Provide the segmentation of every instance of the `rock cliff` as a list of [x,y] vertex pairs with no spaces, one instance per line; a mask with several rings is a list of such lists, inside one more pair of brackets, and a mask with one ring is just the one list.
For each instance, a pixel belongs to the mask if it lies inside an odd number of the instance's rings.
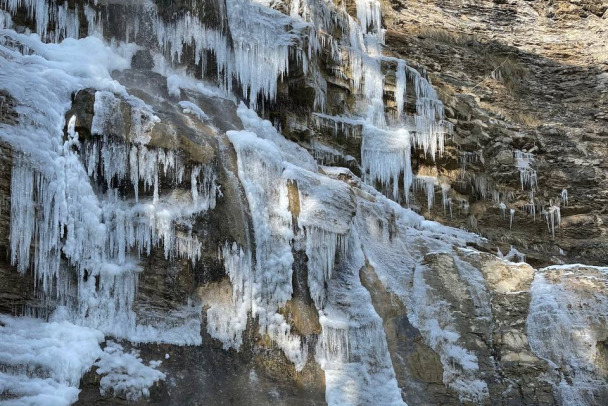
[[6,0],[0,7],[0,399],[13,405],[394,404],[425,405],[600,405],[608,402],[606,193],[608,178],[608,3],[598,1],[393,1],[357,0],[353,2],[215,0],[106,2]]

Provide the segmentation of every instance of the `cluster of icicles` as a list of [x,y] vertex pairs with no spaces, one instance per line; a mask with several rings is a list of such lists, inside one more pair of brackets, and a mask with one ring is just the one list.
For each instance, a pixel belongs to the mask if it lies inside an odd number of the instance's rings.
[[[212,53],[216,69],[216,82],[230,95],[234,78],[238,81],[244,97],[254,109],[262,102],[275,100],[278,82],[288,71],[290,61],[294,61],[316,81],[315,107],[321,115],[325,109],[325,94],[328,85],[318,71],[317,60],[325,51],[336,66],[347,66],[354,92],[360,96],[362,108],[349,117],[335,116],[322,116],[342,126],[356,122],[361,124],[363,132],[362,161],[366,181],[370,183],[378,182],[384,187],[392,189],[392,199],[409,201],[410,190],[414,184],[411,162],[411,148],[420,148],[432,158],[443,151],[445,135],[451,133],[451,124],[443,119],[443,105],[428,80],[403,60],[382,55],[384,32],[381,25],[380,3],[376,1],[360,0],[356,2],[357,20],[347,14],[344,3],[340,6],[318,0],[289,2],[287,15],[249,0],[229,0],[225,6],[219,5],[227,20],[228,30],[211,28],[202,23],[199,17],[191,13],[182,14],[172,22],[165,22],[157,15],[153,3],[143,7],[126,24],[125,40],[138,40],[143,18],[151,18],[158,45],[169,54],[175,63],[185,63],[183,50],[186,45],[194,49],[194,62],[206,70],[208,56]],[[64,5],[30,0],[3,0],[5,9],[12,13],[19,7],[26,7],[37,23],[38,34],[53,41],[70,36],[79,37],[79,9],[71,10]],[[395,81],[394,99],[397,108],[386,115],[383,99],[385,91],[385,76],[382,72],[387,65]],[[89,33],[103,33],[104,13],[86,5],[83,13],[87,20]],[[415,97],[415,115],[404,114],[408,83],[412,84]],[[341,38],[335,38],[327,33],[341,32]],[[399,185],[400,176],[404,177],[403,185]]]
[[[529,190],[529,203],[522,206],[522,211],[531,217],[536,221],[537,211],[545,218],[549,232],[555,238],[555,230],[561,226],[561,206],[568,206],[568,193],[567,189],[562,189],[560,196],[554,199],[550,199],[547,204],[535,198],[535,193],[537,189],[537,171],[533,168],[534,160],[534,153],[515,150],[514,155],[515,165],[520,174],[521,191]],[[503,219],[506,218],[507,205],[501,198],[500,193],[494,193],[494,200],[501,212]],[[509,229],[513,227],[516,212],[515,208],[509,208]]]
[[[62,305],[69,305],[72,300],[69,265],[78,271],[78,307],[69,309],[78,322],[118,336],[136,337],[138,327],[132,310],[137,284],[138,256],[151,254],[151,249],[162,248],[166,259],[187,258],[194,263],[201,257],[201,243],[192,232],[193,216],[215,207],[217,189],[214,168],[210,165],[187,166],[177,151],[146,147],[148,132],[159,119],[144,105],[133,104],[129,137],[132,143],[110,137],[104,130],[116,124],[119,100],[111,92],[99,91],[95,94],[95,109],[92,130],[92,140],[79,140],[75,128],[76,117],[72,116],[68,124],[68,137],[53,164],[59,166],[50,173],[26,153],[18,152],[14,155],[11,182],[11,260],[23,274],[31,265],[41,284],[42,291]],[[159,182],[165,180],[176,187],[183,185],[187,175],[190,182],[189,196],[181,198],[159,195]],[[94,194],[89,177],[106,187],[104,194]],[[130,182],[133,192],[132,196],[118,188]],[[151,192],[152,196],[139,196],[140,184],[145,192]],[[34,257],[30,258],[30,246],[35,246]]]
[[[411,163],[411,148],[420,148],[431,158],[443,152],[445,136],[452,131],[451,124],[443,118],[443,105],[428,80],[403,60],[381,55],[384,38],[379,1],[361,0],[356,1],[357,20],[348,15],[344,7],[318,0],[297,1],[288,3],[288,15],[248,0],[229,0],[225,6],[218,3],[227,20],[228,30],[207,27],[198,16],[189,12],[181,15],[172,22],[166,22],[156,14],[156,7],[151,3],[143,7],[126,23],[125,40],[138,40],[144,18],[151,18],[158,46],[169,54],[175,63],[189,63],[184,58],[184,46],[191,46],[194,50],[194,62],[205,70],[211,53],[216,67],[215,80],[227,94],[231,94],[234,78],[239,83],[243,98],[255,109],[261,103],[274,100],[277,93],[277,81],[286,75],[291,61],[301,65],[303,71],[315,79],[315,112],[312,124],[319,128],[342,134],[362,137],[361,164],[366,183],[380,185],[394,200],[409,203],[412,190],[426,190],[428,210],[432,207],[436,187],[440,186],[443,194],[443,207],[452,213],[452,200],[449,196],[450,185],[440,183],[438,179],[414,174]],[[31,0],[3,0],[2,7],[11,13],[24,6],[36,23],[37,33],[51,41],[79,36],[79,15],[85,15],[89,33],[103,34],[104,13],[85,4],[83,12],[50,2],[38,2]],[[348,116],[332,116],[324,114],[327,84],[318,71],[317,60],[324,51],[337,66],[347,66],[353,89],[363,101],[361,109]],[[533,166],[533,153],[515,151],[516,166],[520,173],[522,187],[530,190],[530,203],[522,209],[536,220],[537,210],[544,217],[553,236],[559,225],[560,198],[547,205],[534,200],[537,176]],[[387,115],[383,99],[385,91],[385,75],[381,72],[388,66],[395,83],[393,98],[397,107]],[[346,158],[338,151],[316,141],[312,147],[315,156],[323,159]],[[408,84],[412,85],[415,98],[415,115],[408,115],[403,112],[407,102]],[[503,213],[507,196],[500,196],[493,199]],[[484,195],[487,191],[486,185],[474,185]],[[511,227],[516,209],[509,209]],[[335,38],[327,33],[342,32],[342,38]],[[466,211],[468,204],[463,201],[460,208]]]

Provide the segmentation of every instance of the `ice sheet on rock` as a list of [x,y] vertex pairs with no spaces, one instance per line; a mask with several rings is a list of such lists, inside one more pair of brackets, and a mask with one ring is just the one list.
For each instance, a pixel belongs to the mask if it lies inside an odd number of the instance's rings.
[[99,359],[95,364],[97,368],[96,373],[102,376],[100,380],[100,392],[102,396],[124,397],[129,401],[136,401],[143,397],[150,397],[149,388],[157,382],[166,378],[166,375],[156,369],[161,363],[161,361],[150,361],[149,365],[145,365],[139,355],[139,351],[133,350],[129,353],[125,353],[123,346],[112,341],[108,341]]
[[[356,220],[356,226],[365,258],[385,287],[396,294],[411,311],[407,314],[411,323],[419,329],[424,339],[440,356],[444,370],[444,383],[455,389],[463,399],[477,401],[487,397],[487,388],[477,375],[477,360],[474,354],[467,350],[458,342],[459,336],[454,329],[450,308],[446,303],[435,296],[423,277],[424,267],[419,265],[428,252],[447,252],[456,257],[453,246],[465,246],[467,241],[476,240],[476,236],[431,222],[376,193],[373,199],[359,199]],[[489,309],[484,301],[488,297],[478,270],[463,265],[459,272],[467,284],[477,306],[478,318],[488,318]]]
[[12,398],[2,401],[2,406],[32,406],[36,405],[55,406],[68,406],[76,402],[80,391],[77,387],[59,383],[51,378],[43,378],[31,377],[27,375],[10,375],[0,371],[0,392],[4,395],[12,396]]
[[355,210],[355,200],[352,192],[346,183],[304,170],[289,164],[282,175],[293,182],[298,191],[300,203],[298,217],[298,225],[306,229],[306,252],[308,259],[308,282],[311,295],[318,308],[322,307],[325,300],[325,284],[331,277],[337,254],[344,256],[347,250],[347,237]]
[[260,331],[269,335],[284,351],[286,355],[296,366],[299,371],[307,361],[306,348],[302,345],[301,338],[291,333],[289,324],[285,320],[283,316],[277,313],[278,308],[288,301],[292,295],[292,272],[293,258],[290,241],[293,237],[292,224],[292,216],[288,208],[289,203],[286,180],[282,175],[284,169],[283,154],[271,141],[258,137],[255,133],[247,131],[228,131],[227,135],[237,152],[238,175],[247,197],[251,214],[256,244],[256,261],[254,269],[253,306],[253,315],[258,317],[260,324]]
[[174,67],[165,59],[163,55],[156,52],[151,52],[154,62],[153,71],[167,78],[167,88],[169,95],[176,98],[180,98],[182,90],[186,90],[193,91],[210,98],[221,98],[236,101],[236,98],[227,92],[227,90],[210,83],[195,78],[188,74],[185,68]]
[[295,165],[313,172],[317,172],[317,165],[314,159],[306,149],[287,139],[277,131],[270,121],[261,119],[253,109],[249,109],[242,102],[238,107],[237,114],[241,120],[245,129],[253,133],[258,137],[272,142],[276,147],[280,157],[284,160]]
[[125,125],[121,109],[121,101],[112,92],[106,91],[97,91],[95,94],[95,98],[92,124],[91,127],[91,135],[112,135],[120,137],[124,137],[125,129]]
[[483,275],[480,270],[467,261],[466,256],[472,254],[461,248],[460,253],[466,257],[462,260],[459,256],[454,256],[454,261],[458,271],[460,278],[466,285],[473,303],[475,311],[475,316],[482,322],[487,323],[486,328],[488,329],[486,333],[488,337],[492,338],[492,311],[491,309],[492,297]]
[[79,392],[78,388],[82,375],[90,368],[101,353],[99,344],[105,338],[99,331],[62,321],[45,322],[41,320],[24,317],[17,318],[6,315],[0,315],[0,365],[2,369],[0,376],[0,392],[10,398],[2,404],[13,405],[32,405],[67,406],[76,401]]
[[355,198],[352,191],[346,183],[341,181],[332,179],[326,176],[292,165],[287,164],[282,177],[296,182],[299,191],[300,203],[299,221],[306,226],[313,226],[344,235],[348,233],[350,223],[356,207]]
[[193,103],[188,101],[180,101],[179,104],[185,114],[191,114],[198,118],[200,122],[204,122],[209,120],[209,118],[205,112],[199,107]]
[[227,241],[221,249],[221,258],[232,285],[232,294],[228,303],[211,303],[207,313],[207,330],[210,335],[223,343],[224,349],[232,348],[239,350],[242,343],[242,334],[246,328],[249,315],[252,309],[254,278],[251,254],[235,243],[229,244]]
[[400,59],[397,63],[397,68],[395,74],[395,80],[396,84],[395,89],[395,101],[397,105],[397,119],[401,118],[403,111],[407,87],[406,86],[406,62]]
[[291,280],[293,258],[289,242],[293,235],[291,224],[291,213],[289,213],[286,181],[282,177],[284,165],[281,159],[282,154],[273,143],[258,137],[255,133],[244,131],[229,131],[227,135],[237,151],[239,176],[248,197],[256,241],[256,254],[258,273],[262,278],[260,287],[262,296],[270,308],[277,307],[291,298],[292,289]]
[[[427,344],[439,355],[443,368],[443,382],[457,392],[461,401],[480,403],[489,396],[487,385],[483,380],[479,379],[477,372],[479,368],[477,356],[471,351],[464,348],[459,341],[460,335],[455,329],[456,322],[454,321],[450,304],[434,294],[433,288],[428,285],[424,275],[427,268],[423,265],[419,265],[414,272],[412,294],[412,311],[408,316],[412,325],[419,329]],[[478,291],[474,291],[477,297]]]
[[354,229],[349,235],[349,251],[328,283],[328,293],[327,304],[320,312],[320,321],[322,330],[316,349],[316,359],[325,372],[326,386],[326,399],[329,405],[362,404],[404,405],[396,380],[388,350],[382,320],[377,314],[372,304],[370,295],[360,282],[359,271],[365,264],[365,259],[361,250],[361,243]]
[[553,369],[553,384],[557,397],[562,404],[591,405],[596,404],[595,393],[608,391],[607,381],[601,377],[606,373],[598,371],[598,364],[601,357],[598,342],[605,339],[606,314],[608,314],[608,300],[606,289],[607,269],[577,265],[563,265],[541,269],[536,272],[531,288],[531,301],[527,321],[527,330],[531,349],[538,356],[546,360]]

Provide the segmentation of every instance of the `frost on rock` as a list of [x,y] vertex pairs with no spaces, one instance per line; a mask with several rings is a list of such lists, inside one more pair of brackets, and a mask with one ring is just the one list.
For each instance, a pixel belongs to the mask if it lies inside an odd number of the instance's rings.
[[532,297],[527,320],[527,328],[530,345],[536,355],[548,361],[553,370],[554,387],[558,400],[564,405],[592,405],[597,404],[596,394],[608,390],[605,371],[598,371],[598,363],[602,356],[599,342],[605,339],[606,314],[608,314],[608,301],[606,297],[606,282],[608,269],[575,265],[565,265],[546,268],[536,272],[531,288]]
[[209,118],[202,109],[193,103],[192,103],[188,101],[181,101],[180,100],[179,105],[183,110],[184,113],[194,115],[199,121],[204,122],[209,120]]
[[97,368],[96,373],[102,376],[100,382],[100,392],[102,396],[111,394],[115,397],[124,397],[129,401],[136,401],[142,397],[150,397],[149,389],[157,382],[166,378],[166,375],[156,369],[161,365],[162,361],[150,361],[149,365],[145,365],[139,355],[139,351],[133,350],[129,353],[125,353],[123,346],[112,341],[108,341],[98,361],[94,364]]

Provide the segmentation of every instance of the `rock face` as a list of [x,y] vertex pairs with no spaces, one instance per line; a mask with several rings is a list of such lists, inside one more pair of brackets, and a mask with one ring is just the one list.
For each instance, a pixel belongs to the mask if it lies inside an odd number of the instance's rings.
[[[42,320],[19,319],[2,315],[0,346],[0,399],[31,404],[123,404],[192,405],[215,404],[603,405],[608,403],[608,275],[605,219],[608,121],[608,4],[601,1],[571,2],[502,1],[453,3],[444,1],[252,2],[245,0],[173,2],[36,2],[21,0],[0,5],[0,109],[0,313]],[[32,344],[37,331],[81,337],[86,356],[73,363],[58,339]]]
[[[499,245],[504,253],[512,244],[527,254],[532,264],[543,264],[568,261],[606,264],[604,217],[606,181],[605,149],[608,103],[608,89],[606,85],[608,62],[605,42],[607,23],[606,2],[529,2],[525,1],[452,3],[407,1],[387,3],[387,45],[400,54],[426,67],[446,106],[447,115],[455,124],[455,149],[447,153],[456,159],[459,155],[465,172],[460,183],[452,184],[452,190],[468,197],[470,205],[498,191],[508,207],[516,210],[512,229],[502,215],[497,203],[485,205],[475,212],[477,231]],[[529,189],[520,187],[519,174],[513,159],[515,149],[533,153],[538,185],[531,201]],[[541,213],[551,199],[555,205],[560,201],[562,227],[552,236]],[[438,212],[435,217],[449,224],[465,224],[464,219],[447,219]],[[439,168],[440,174],[450,177],[445,164]],[[567,190],[568,204],[560,198],[563,189]],[[530,208],[532,200],[536,206],[535,221]]]

